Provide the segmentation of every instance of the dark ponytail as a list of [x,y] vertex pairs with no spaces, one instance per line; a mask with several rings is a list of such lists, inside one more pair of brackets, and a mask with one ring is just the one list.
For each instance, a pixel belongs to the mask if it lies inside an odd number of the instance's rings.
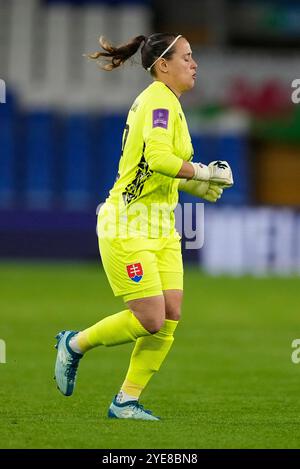
[[[101,68],[107,71],[110,71],[118,67],[136,53],[142,43],[144,43],[141,49],[142,66],[146,71],[151,67],[150,71],[151,75],[155,76],[155,67],[152,66],[156,59],[160,57],[163,53],[179,34],[172,33],[155,33],[148,38],[142,35],[135,37],[129,42],[126,44],[115,47],[101,35],[99,41],[100,45],[105,52],[98,52],[86,54],[90,59],[97,60],[103,56],[108,63],[104,64],[99,61]],[[175,44],[168,52],[164,54],[164,59],[170,59],[175,51]]]
[[144,35],[139,35],[141,36],[134,37],[131,41],[126,44],[115,47],[107,40],[102,36],[99,39],[100,45],[105,52],[98,52],[86,54],[90,59],[98,60],[100,57],[104,57],[107,63],[103,65],[99,60],[101,67],[102,68],[107,71],[110,71],[120,66],[127,60],[136,53],[140,46],[142,42],[146,43],[147,39]]

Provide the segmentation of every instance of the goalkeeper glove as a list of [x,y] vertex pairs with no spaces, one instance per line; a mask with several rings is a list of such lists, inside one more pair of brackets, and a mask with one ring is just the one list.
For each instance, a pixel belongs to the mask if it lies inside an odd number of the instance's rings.
[[209,181],[197,181],[191,180],[181,179],[179,183],[179,190],[186,192],[194,196],[199,197],[211,202],[216,202],[221,196],[224,190],[218,185]]
[[217,160],[212,162],[207,166],[203,164],[199,163],[191,163],[194,168],[194,175],[192,179],[196,180],[209,181],[216,183],[222,187],[230,187],[233,185],[233,181],[232,172],[230,167],[228,163],[224,161]]

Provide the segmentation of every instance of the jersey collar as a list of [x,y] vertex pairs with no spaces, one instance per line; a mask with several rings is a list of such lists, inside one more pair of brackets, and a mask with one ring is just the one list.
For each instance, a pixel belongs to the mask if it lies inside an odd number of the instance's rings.
[[163,86],[164,87],[165,87],[171,92],[174,97],[175,95],[176,100],[179,101],[179,99],[172,89],[167,85],[163,82],[158,80],[156,80],[152,83],[157,83]]

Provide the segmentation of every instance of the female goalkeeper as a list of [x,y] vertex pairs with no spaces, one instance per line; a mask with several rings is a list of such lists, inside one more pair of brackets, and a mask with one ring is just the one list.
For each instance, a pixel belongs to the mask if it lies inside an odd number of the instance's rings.
[[223,187],[232,185],[231,169],[226,162],[212,162],[208,166],[198,163],[192,163],[193,149],[185,117],[179,99],[183,93],[192,89],[196,79],[197,64],[192,57],[192,52],[189,42],[180,35],[162,33],[149,36],[139,36],[123,46],[114,47],[101,37],[99,41],[103,51],[88,55],[92,59],[105,58],[106,64],[102,67],[109,71],[118,67],[135,54],[141,45],[142,67],[151,74],[153,81],[135,100],[129,112],[123,136],[122,151],[117,179],[98,215],[98,235],[100,252],[103,265],[114,294],[123,297],[127,309],[104,318],[94,325],[82,331],[63,331],[58,334],[55,376],[58,389],[67,397],[73,393],[79,361],[87,351],[100,345],[111,346],[135,342],[127,374],[119,392],[112,401],[108,413],[108,417],[153,420],[159,419],[139,403],[140,395],[155,372],[159,370],[173,343],[175,330],[179,322],[183,292],[183,271],[180,238],[175,228],[174,211],[178,198],[178,188],[213,202],[221,196]]

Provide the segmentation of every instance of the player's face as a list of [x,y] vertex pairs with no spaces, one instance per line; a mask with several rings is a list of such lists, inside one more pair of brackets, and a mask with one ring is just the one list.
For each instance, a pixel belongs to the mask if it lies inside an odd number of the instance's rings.
[[176,48],[174,53],[171,58],[172,59],[167,60],[167,63],[169,74],[172,79],[177,90],[181,93],[189,90],[193,88],[195,83],[196,75],[197,64],[192,57],[192,51],[189,42],[184,38],[180,38],[175,44]]

